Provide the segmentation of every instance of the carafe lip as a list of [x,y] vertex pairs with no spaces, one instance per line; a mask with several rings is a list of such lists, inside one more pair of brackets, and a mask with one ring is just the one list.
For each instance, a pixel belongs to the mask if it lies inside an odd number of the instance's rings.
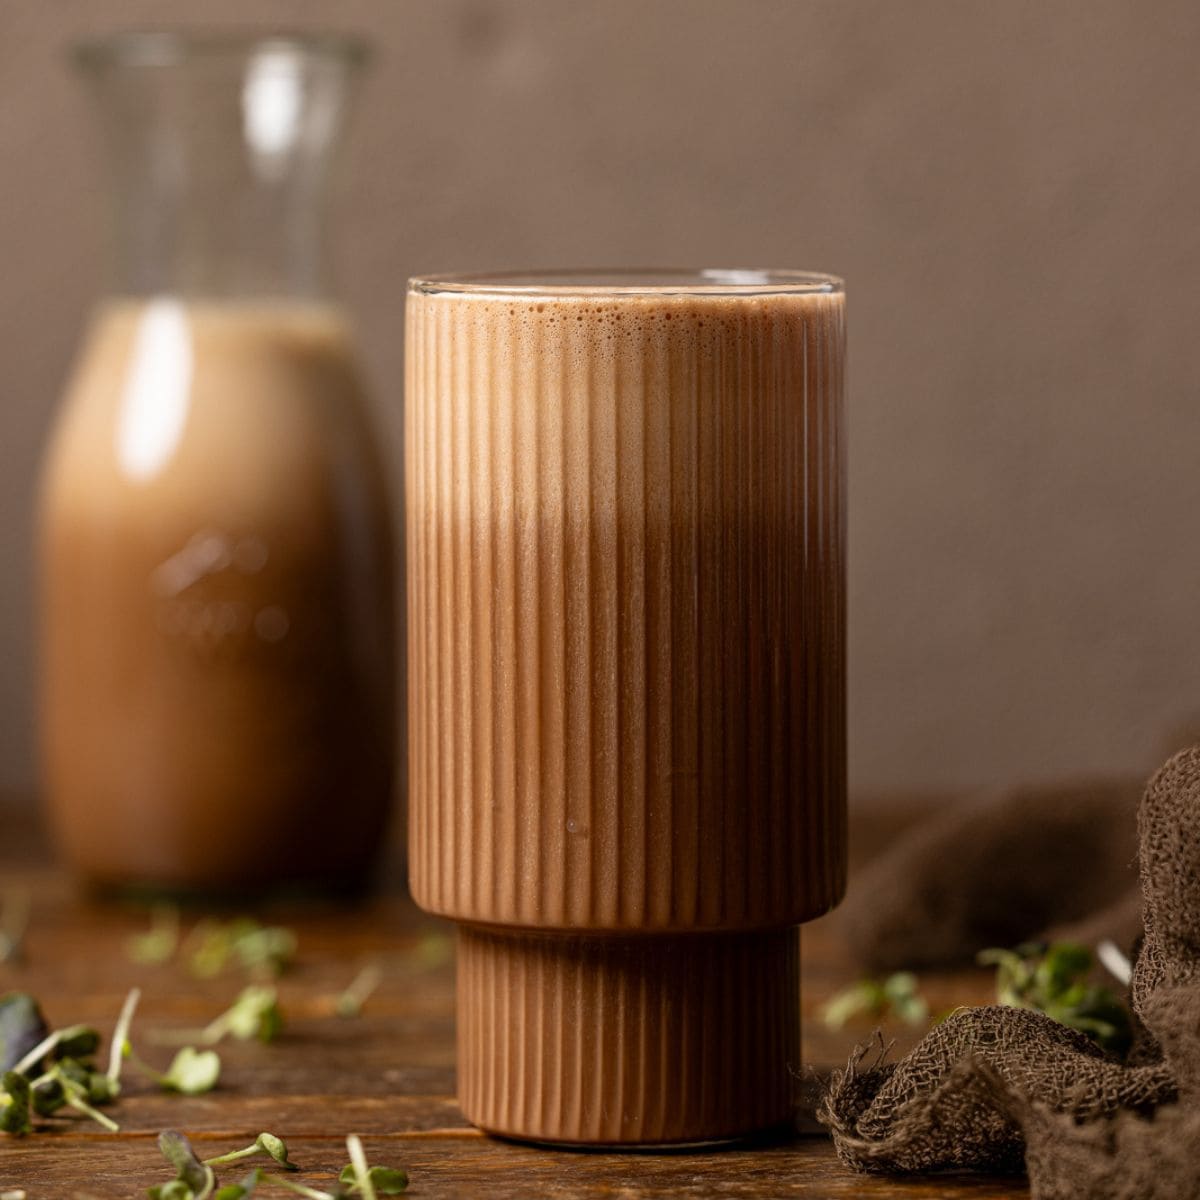
[[281,50],[315,58],[333,59],[349,65],[364,64],[370,56],[370,45],[366,39],[355,34],[320,30],[212,30],[126,29],[86,37],[73,42],[69,50],[75,63],[86,70],[112,66],[149,68],[175,66],[190,62],[223,58],[239,59],[266,51]]
[[739,296],[790,294],[841,294],[846,288],[839,276],[820,272],[766,268],[666,268],[565,268],[516,270],[478,273],[426,274],[409,279],[409,291],[423,296],[444,294],[541,298],[561,296],[640,295],[682,295]]

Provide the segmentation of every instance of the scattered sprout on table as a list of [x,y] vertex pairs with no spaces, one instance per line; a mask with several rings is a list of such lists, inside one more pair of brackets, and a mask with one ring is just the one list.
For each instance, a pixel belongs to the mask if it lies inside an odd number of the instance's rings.
[[36,1001],[28,993],[14,992],[0,997],[0,1071],[11,1069],[48,1035],[49,1029]]
[[839,992],[823,1005],[820,1011],[820,1019],[830,1029],[840,1029],[848,1022],[859,1017],[877,1021],[892,1017],[912,1026],[923,1026],[930,1021],[930,1007],[920,992],[917,978],[912,972],[900,971],[882,980],[868,978],[860,980]]
[[360,1016],[366,1001],[379,985],[383,977],[382,969],[377,962],[369,962],[361,969],[346,988],[335,1000],[334,1010],[338,1017],[349,1019]]
[[252,917],[239,917],[226,921],[209,918],[198,921],[185,939],[181,937],[181,916],[178,906],[163,904],[151,909],[149,929],[128,939],[125,949],[132,962],[142,965],[161,965],[171,962],[178,954],[185,953],[189,972],[197,978],[213,978],[234,965],[255,978],[266,979],[279,977],[293,961],[299,943],[295,933],[286,927],[264,925]]
[[227,1037],[243,1041],[256,1039],[266,1044],[274,1041],[284,1029],[284,1016],[278,1004],[276,989],[265,985],[249,985],[241,991],[231,1006],[202,1028],[166,1031],[157,1036],[159,1043],[174,1044],[197,1042],[207,1046],[217,1045]]
[[342,1170],[333,1191],[328,1191],[309,1186],[292,1177],[256,1167],[239,1181],[219,1186],[215,1169],[258,1155],[266,1155],[278,1166],[293,1174],[300,1169],[289,1158],[287,1147],[280,1137],[263,1131],[250,1146],[203,1160],[198,1157],[186,1136],[175,1131],[164,1131],[159,1137],[159,1150],[176,1171],[174,1179],[149,1188],[147,1195],[154,1200],[243,1200],[254,1195],[260,1186],[281,1188],[313,1200],[349,1200],[354,1197],[375,1200],[380,1196],[400,1195],[409,1185],[406,1172],[398,1168],[368,1165],[360,1138],[354,1135],[347,1137],[347,1147],[351,1160]]
[[115,1101],[121,1093],[121,1069],[127,1060],[165,1089],[192,1095],[211,1090],[219,1076],[220,1060],[212,1050],[181,1049],[165,1074],[144,1063],[133,1050],[129,1033],[141,991],[134,987],[126,997],[114,1027],[106,1071],[101,1071],[94,1060],[102,1041],[100,1033],[88,1025],[75,1025],[48,1032],[36,1000],[19,992],[0,998],[0,1054],[6,1069],[0,1089],[0,1132],[22,1135],[32,1131],[34,1117],[51,1118],[65,1108],[75,1109],[111,1132],[119,1131],[119,1124],[98,1109]]
[[278,1005],[275,988],[269,986],[251,985],[243,990],[230,1008],[212,1021],[202,1032],[200,1040],[209,1045],[216,1044],[228,1036],[241,1040],[257,1039],[265,1044],[273,1041],[283,1029],[283,1017]]
[[180,913],[177,905],[161,904],[154,907],[151,912],[151,926],[147,932],[132,936],[127,943],[127,953],[132,962],[141,965],[160,965],[170,962],[175,956],[180,941]]
[[199,1051],[188,1045],[178,1051],[166,1072],[161,1072],[144,1061],[135,1051],[129,1036],[129,1030],[141,990],[134,988],[128,996],[114,1031],[107,1076],[114,1098],[120,1091],[119,1075],[122,1061],[128,1059],[133,1066],[165,1090],[191,1095],[203,1094],[213,1089],[219,1078],[221,1066],[219,1056],[212,1050]]
[[197,978],[211,978],[221,973],[232,962],[257,978],[275,978],[282,974],[294,959],[299,941],[293,931],[281,926],[266,926],[251,918],[243,917],[226,922],[209,920],[200,922],[187,940],[195,945],[189,957],[189,969]]
[[289,1160],[287,1146],[282,1139],[270,1132],[262,1132],[250,1146],[205,1160],[208,1165],[213,1167],[237,1161],[260,1154],[266,1155],[279,1165],[290,1171],[296,1171],[300,1168]]
[[5,1072],[0,1080],[0,1131],[19,1136],[31,1132],[31,1089],[28,1079],[20,1073],[11,1070]]
[[1096,962],[1088,947],[1068,942],[1054,944],[1026,943],[1013,949],[991,948],[980,952],[976,959],[980,965],[996,967],[997,998],[1000,1004],[1041,1011],[1060,1023],[1084,1032],[1106,1050],[1122,1056],[1132,1041],[1132,1022],[1128,1008],[1111,989],[1087,981]]
[[173,1129],[161,1132],[158,1139],[158,1146],[164,1157],[176,1170],[175,1178],[166,1184],[154,1186],[148,1189],[149,1200],[206,1200],[215,1191],[216,1177],[213,1168],[199,1159],[187,1137]]
[[[403,1169],[378,1166],[371,1166],[367,1173],[369,1180],[377,1193],[381,1195],[397,1195],[406,1191],[408,1183],[407,1173]],[[342,1170],[339,1176],[339,1181],[346,1184],[354,1184],[357,1179],[353,1164],[347,1164]]]
[[[51,1032],[25,1054],[5,1077],[5,1092],[12,1100],[13,1088],[8,1085],[14,1076],[23,1078],[28,1086],[29,1111],[39,1116],[52,1116],[64,1107],[74,1108],[114,1133],[119,1129],[117,1123],[98,1110],[97,1106],[109,1103],[115,1098],[116,1090],[107,1075],[98,1071],[92,1059],[100,1044],[100,1034],[90,1026],[76,1025]],[[28,1128],[9,1128],[5,1125],[7,1132],[29,1132]],[[16,1114],[9,1114],[9,1122],[17,1122]],[[37,1003],[28,998],[35,1009]]]
[[210,1049],[198,1050],[190,1046],[184,1046],[178,1051],[165,1072],[159,1072],[140,1058],[127,1043],[127,1055],[134,1066],[164,1090],[193,1096],[206,1093],[214,1089],[220,1077],[221,1061],[216,1052]]

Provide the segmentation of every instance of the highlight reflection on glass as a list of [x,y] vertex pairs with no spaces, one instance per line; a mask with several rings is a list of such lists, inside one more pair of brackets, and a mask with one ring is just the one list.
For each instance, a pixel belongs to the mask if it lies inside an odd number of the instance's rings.
[[294,49],[287,47],[268,47],[253,56],[249,62],[241,96],[245,139],[256,169],[267,179],[278,178],[286,168],[286,158],[296,146],[301,129],[304,109],[301,61]]
[[117,458],[123,475],[134,481],[152,480],[172,458],[180,442],[187,421],[193,369],[193,351],[186,310],[178,300],[160,298],[149,301],[143,310],[135,339],[129,371],[122,394],[115,433]]

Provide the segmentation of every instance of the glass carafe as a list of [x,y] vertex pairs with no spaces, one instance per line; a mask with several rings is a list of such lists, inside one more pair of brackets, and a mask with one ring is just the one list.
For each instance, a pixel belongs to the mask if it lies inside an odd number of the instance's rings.
[[330,160],[363,55],[358,44],[333,37],[223,38],[130,34],[86,44],[77,58],[99,116],[114,183],[112,277],[108,295],[96,306],[57,422],[43,472],[39,536],[41,579],[41,746],[50,825],[65,861],[92,884],[209,892],[256,890],[294,884],[336,889],[361,883],[379,846],[392,798],[394,740],[393,563],[386,479],[369,429],[356,351],[346,317],[327,296],[323,237]]

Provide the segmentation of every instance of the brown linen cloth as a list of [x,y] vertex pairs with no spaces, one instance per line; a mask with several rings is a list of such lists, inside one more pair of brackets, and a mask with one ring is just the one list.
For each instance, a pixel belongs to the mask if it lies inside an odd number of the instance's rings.
[[1120,1062],[1101,1051],[1084,1036],[1032,1011],[992,1006],[959,1012],[937,1027],[899,1064],[869,1063],[861,1049],[833,1079],[817,1116],[830,1128],[841,1159],[859,1170],[899,1173],[955,1168],[1015,1170],[1025,1163],[1036,1200],[1200,1200],[1200,747],[1177,754],[1151,779],[1138,813],[1144,933],[1134,970],[1131,1001],[1141,1028],[1128,1062]]
[[899,837],[895,844],[857,873],[837,921],[851,955],[865,970],[878,972],[970,963],[981,948],[1013,946],[1036,938],[1078,940],[1090,945],[1107,936],[1128,952],[1141,929],[1140,896],[1137,889],[1135,824],[1141,783],[1109,780],[1023,788],[979,798],[930,817]]

